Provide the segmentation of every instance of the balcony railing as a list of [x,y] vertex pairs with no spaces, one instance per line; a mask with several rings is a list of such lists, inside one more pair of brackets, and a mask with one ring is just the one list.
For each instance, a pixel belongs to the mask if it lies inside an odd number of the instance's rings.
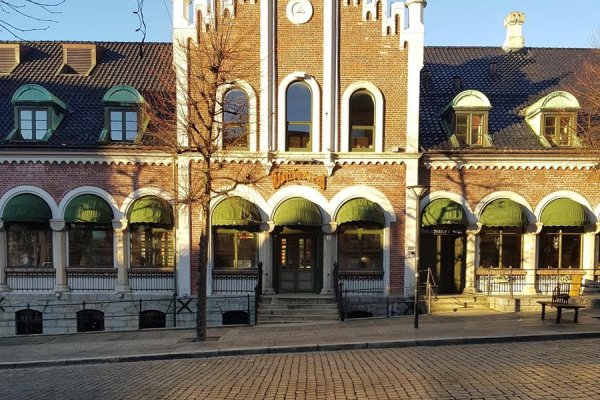
[[128,271],[129,285],[132,290],[136,292],[174,292],[175,288],[175,282],[174,271],[166,271],[147,269],[143,269],[131,269]]
[[114,291],[117,283],[117,271],[113,269],[105,270],[94,270],[72,269],[67,269],[67,274],[68,284],[71,290],[75,292],[91,292]]
[[258,269],[249,269],[247,270],[214,270],[212,276],[212,290],[214,294],[253,294],[258,283]]
[[514,294],[521,293],[524,291],[526,284],[526,271],[522,269],[510,268],[480,268],[476,273],[476,288],[478,292],[490,294]]
[[40,292],[51,291],[54,289],[56,277],[56,273],[53,268],[35,269],[30,268],[24,269],[11,268],[6,270],[7,281],[7,285],[12,291],[33,292]]

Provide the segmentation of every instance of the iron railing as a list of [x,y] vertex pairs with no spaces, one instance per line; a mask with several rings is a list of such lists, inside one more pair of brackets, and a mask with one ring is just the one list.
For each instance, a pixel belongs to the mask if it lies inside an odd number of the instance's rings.
[[7,285],[12,291],[33,292],[40,292],[51,291],[55,288],[56,272],[53,268],[51,269],[22,270],[14,269],[7,269],[6,273]]
[[113,269],[103,271],[101,270],[93,270],[91,271],[67,269],[67,277],[69,288],[75,292],[94,292],[111,291],[115,290],[117,283],[117,271]]
[[213,294],[254,294],[258,281],[259,277],[258,269],[249,269],[247,270],[214,270],[212,274],[212,290]]
[[129,285],[132,291],[141,292],[175,292],[175,277],[173,271],[156,271],[140,269],[132,270],[134,269],[128,271]]
[[338,281],[343,283],[344,291],[345,293],[356,294],[384,294],[384,286],[383,271],[370,271],[342,270],[340,271],[338,266]]

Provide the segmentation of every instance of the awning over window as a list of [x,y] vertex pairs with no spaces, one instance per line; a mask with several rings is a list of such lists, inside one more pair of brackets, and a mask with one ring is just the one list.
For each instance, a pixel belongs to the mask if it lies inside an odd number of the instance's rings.
[[3,221],[24,222],[48,222],[52,217],[52,213],[50,208],[46,202],[41,198],[33,194],[20,194],[9,200],[4,209],[2,217]]
[[587,216],[584,207],[580,204],[570,199],[564,198],[560,198],[551,202],[543,209],[540,220],[545,226],[562,226],[581,227],[585,225],[587,221]]
[[215,208],[212,215],[212,226],[244,226],[260,224],[261,220],[260,213],[256,205],[247,200],[240,197],[231,197],[219,203]]
[[142,197],[134,202],[131,208],[129,219],[129,223],[133,224],[136,223],[150,224],[173,225],[173,215],[172,210],[168,203],[165,201],[156,197]]
[[71,200],[65,211],[65,222],[72,222],[95,223],[111,223],[113,217],[114,219],[112,210],[109,204],[98,196],[90,194],[78,196]]
[[422,212],[422,226],[447,225],[452,225],[454,224],[467,225],[467,219],[463,207],[459,204],[449,199],[441,198],[443,199],[437,199],[429,203]]
[[483,211],[480,221],[482,225],[492,227],[522,227],[527,225],[528,221],[526,215],[522,206],[516,202],[509,199],[497,199],[488,204]]
[[280,226],[318,226],[322,225],[322,216],[317,206],[310,201],[302,198],[292,198],[282,203],[276,210],[274,218],[275,225]]
[[371,222],[376,223],[382,226],[385,224],[385,220],[383,211],[379,205],[369,200],[362,198],[357,199],[353,199],[343,204],[337,215],[336,222],[339,224],[350,222]]

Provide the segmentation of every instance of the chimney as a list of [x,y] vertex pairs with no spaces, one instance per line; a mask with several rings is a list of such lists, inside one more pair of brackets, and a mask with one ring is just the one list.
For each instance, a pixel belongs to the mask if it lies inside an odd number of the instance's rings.
[[509,53],[512,52],[522,50],[525,46],[525,40],[522,33],[522,27],[525,21],[525,13],[517,11],[513,11],[508,14],[504,21],[504,26],[506,29],[506,38],[503,44],[503,50]]

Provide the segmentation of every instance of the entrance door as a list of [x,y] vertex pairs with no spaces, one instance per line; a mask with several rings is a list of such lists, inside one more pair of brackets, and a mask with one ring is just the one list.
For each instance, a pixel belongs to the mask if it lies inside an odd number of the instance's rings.
[[[423,232],[421,238],[421,261],[420,270],[425,271],[430,268],[438,286],[438,294],[460,294],[464,290],[466,274],[465,250],[466,242],[464,233],[448,229],[435,229],[431,232]],[[426,279],[427,273],[422,273],[419,275]]]
[[290,292],[313,292],[315,289],[314,278],[316,254],[316,235],[312,234],[283,234],[278,237],[277,244],[278,253],[279,293]]

